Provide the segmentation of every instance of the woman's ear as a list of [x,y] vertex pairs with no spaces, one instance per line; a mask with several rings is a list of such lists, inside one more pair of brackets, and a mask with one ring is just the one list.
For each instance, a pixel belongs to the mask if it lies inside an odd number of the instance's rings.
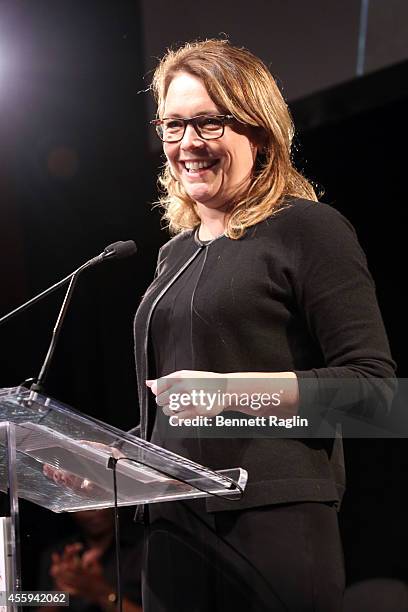
[[256,154],[260,154],[264,151],[267,138],[265,133],[263,129],[255,126],[252,130],[251,139],[251,144],[256,148]]
[[250,145],[252,152],[254,162],[255,161],[259,151],[258,146],[255,142],[251,141],[250,140]]

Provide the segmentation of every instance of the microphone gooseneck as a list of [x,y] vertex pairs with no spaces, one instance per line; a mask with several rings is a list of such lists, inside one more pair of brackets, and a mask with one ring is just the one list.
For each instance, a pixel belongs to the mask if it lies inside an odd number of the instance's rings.
[[85,269],[103,262],[108,259],[117,259],[126,257],[135,253],[137,249],[136,244],[132,241],[119,241],[105,248],[101,254],[85,263],[72,273],[69,285],[67,290],[53,330],[50,344],[45,358],[39,374],[36,380],[30,387],[31,391],[40,392],[43,390],[43,384],[49,368],[66,313],[70,302],[75,284],[81,272]]
[[31,391],[41,392],[43,387],[43,382],[47,373],[55,348],[66,312],[78,277],[83,270],[94,266],[107,260],[120,259],[133,255],[137,250],[136,244],[132,241],[120,241],[107,246],[102,253],[86,262],[79,267],[70,274],[39,294],[35,296],[9,313],[0,318],[0,325],[54,291],[69,281],[69,285],[67,290],[52,333],[52,338],[44,361],[39,375],[35,382],[30,387]]
[[108,259],[123,258],[134,254],[137,250],[136,244],[132,241],[120,241],[107,246],[102,253],[81,265],[81,266],[65,277],[50,287],[35,296],[29,300],[0,318],[0,325],[6,322],[14,316],[34,304],[38,301],[50,294],[68,282],[75,275],[80,273],[86,268],[99,264]]

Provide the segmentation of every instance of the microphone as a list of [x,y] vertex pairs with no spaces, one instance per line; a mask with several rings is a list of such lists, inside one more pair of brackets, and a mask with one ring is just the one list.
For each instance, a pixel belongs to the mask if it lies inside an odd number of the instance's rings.
[[129,240],[127,241],[119,241],[112,244],[106,247],[99,257],[102,257],[102,261],[108,258],[112,259],[115,258],[119,259],[128,257],[136,253],[137,249],[136,245],[134,241]]
[[94,266],[107,260],[120,259],[130,256],[136,253],[137,249],[135,241],[119,241],[107,246],[102,253],[83,264],[67,276],[47,289],[4,316],[0,320],[0,324],[5,322],[18,313],[35,303],[67,282],[70,281],[52,333],[52,339],[38,377],[35,382],[31,385],[30,390],[37,392],[41,392],[43,388],[43,382],[47,373],[55,348],[66,312],[78,277],[83,270]]

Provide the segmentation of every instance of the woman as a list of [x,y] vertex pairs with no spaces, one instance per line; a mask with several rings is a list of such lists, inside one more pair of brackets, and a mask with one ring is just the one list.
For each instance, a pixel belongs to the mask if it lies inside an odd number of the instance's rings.
[[[318,391],[320,380],[345,378],[393,377],[394,367],[366,262],[351,225],[334,209],[318,202],[311,184],[291,166],[292,124],[288,109],[269,71],[257,57],[222,40],[206,40],[169,51],[158,66],[152,83],[158,104],[158,119],[154,121],[167,160],[161,179],[165,217],[174,236],[160,251],[155,279],[144,296],[135,319],[136,360],[141,410],[141,436],[214,469],[244,467],[250,475],[243,499],[234,503],[213,498],[185,503],[153,504],[149,509],[146,579],[143,606],[148,611],[262,610],[335,612],[341,609],[344,575],[336,512],[344,489],[343,457],[340,440],[254,439],[176,438],[169,424],[169,396],[176,391],[191,390],[190,377],[223,383],[229,392],[258,389],[280,393],[279,415],[295,416],[304,400],[305,381],[311,380]],[[210,413],[254,413],[250,407],[217,405]],[[176,412],[182,420],[204,411],[192,403]],[[277,408],[267,407],[257,414],[272,415]],[[387,405],[387,392],[381,399]]]

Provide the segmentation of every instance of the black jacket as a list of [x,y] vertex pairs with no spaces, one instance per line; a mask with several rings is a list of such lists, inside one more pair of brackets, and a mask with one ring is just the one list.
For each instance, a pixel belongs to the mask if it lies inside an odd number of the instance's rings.
[[[273,216],[247,230],[243,238],[233,241],[224,236],[206,246],[199,245],[192,230],[181,233],[161,247],[155,278],[143,297],[135,319],[135,353],[140,405],[140,434],[145,440],[150,438],[154,421],[155,404],[150,399],[144,380],[149,377],[149,326],[154,308],[169,288],[197,256],[203,258],[199,281],[194,293],[194,333],[195,357],[190,369],[218,372],[263,371],[294,371],[299,378],[301,403],[307,393],[305,382],[353,378],[393,378],[395,369],[378,306],[373,281],[368,271],[365,257],[350,223],[339,213],[328,205],[302,200],[293,200]],[[242,467],[248,470],[249,478],[244,498],[233,507],[242,508],[278,503],[307,501],[340,502],[344,487],[344,467],[341,440],[315,440],[255,438],[223,440],[207,439],[202,441],[200,456],[191,458],[214,469]],[[218,499],[207,499],[207,510],[230,509],[231,505]],[[386,391],[379,397],[386,411],[392,395]],[[315,390],[308,398],[308,404],[319,401]],[[196,312],[205,313],[205,317],[196,317]]]

